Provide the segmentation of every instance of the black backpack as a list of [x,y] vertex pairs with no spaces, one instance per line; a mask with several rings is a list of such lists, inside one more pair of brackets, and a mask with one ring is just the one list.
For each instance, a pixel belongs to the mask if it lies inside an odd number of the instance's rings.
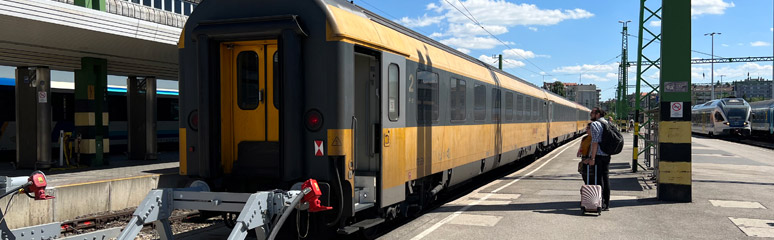
[[622,150],[624,144],[624,140],[622,135],[616,126],[612,125],[608,122],[602,124],[603,128],[602,137],[600,144],[600,147],[603,152],[609,155],[619,154]]

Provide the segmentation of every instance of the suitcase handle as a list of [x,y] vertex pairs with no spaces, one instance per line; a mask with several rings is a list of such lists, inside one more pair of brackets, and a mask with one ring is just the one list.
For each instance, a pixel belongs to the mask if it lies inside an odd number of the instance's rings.
[[[587,164],[587,172],[586,185],[590,185],[590,177],[592,177],[588,174],[590,174],[590,165]],[[595,183],[594,185],[598,185],[597,182],[597,177],[598,171],[596,163],[595,165],[595,173],[594,177]]]

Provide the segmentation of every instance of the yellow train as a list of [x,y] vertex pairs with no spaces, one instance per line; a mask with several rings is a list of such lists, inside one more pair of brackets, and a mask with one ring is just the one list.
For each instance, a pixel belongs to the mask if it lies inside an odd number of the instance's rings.
[[368,228],[396,216],[419,210],[445,189],[503,165],[552,148],[582,133],[587,123],[589,109],[548,92],[525,81],[346,1],[332,0],[281,1],[275,0],[203,0],[188,20],[179,41],[180,69],[180,165],[180,174],[207,180],[218,191],[245,192],[288,187],[307,178],[317,178],[322,184],[324,205],[333,206],[335,210],[311,214],[312,231],[336,230],[345,234]]

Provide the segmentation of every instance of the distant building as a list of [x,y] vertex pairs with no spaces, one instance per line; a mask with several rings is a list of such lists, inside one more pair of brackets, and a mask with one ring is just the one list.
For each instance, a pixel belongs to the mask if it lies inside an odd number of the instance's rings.
[[[701,83],[697,84],[691,84],[691,93],[692,105],[696,105],[705,103],[712,100],[712,85],[708,83]],[[715,98],[717,99],[731,96],[735,95],[733,86],[729,83],[725,83],[721,84],[715,84]]]
[[[563,83],[566,96],[566,99],[576,102],[590,109],[599,106],[600,101],[599,99],[601,90],[597,89],[596,85],[592,84]],[[553,82],[544,82],[543,88],[550,91],[551,87],[553,86]]]
[[599,106],[599,99],[601,90],[597,89],[596,85],[592,84],[581,84],[567,83],[565,84],[567,99],[574,101],[588,108],[591,108]]
[[764,99],[772,99],[772,81],[760,78],[756,79],[751,79],[747,79],[733,82],[734,92],[735,96],[744,98],[749,101],[754,98],[763,100]]

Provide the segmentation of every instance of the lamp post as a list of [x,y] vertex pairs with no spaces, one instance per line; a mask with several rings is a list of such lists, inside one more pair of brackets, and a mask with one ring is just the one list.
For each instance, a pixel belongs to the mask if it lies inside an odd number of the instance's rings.
[[715,98],[714,76],[714,35],[721,35],[721,33],[714,32],[705,34],[703,35],[707,36],[711,36],[712,45],[711,50],[712,48],[711,57],[712,58],[711,65],[711,84],[712,88],[711,93],[711,100],[714,100]]

